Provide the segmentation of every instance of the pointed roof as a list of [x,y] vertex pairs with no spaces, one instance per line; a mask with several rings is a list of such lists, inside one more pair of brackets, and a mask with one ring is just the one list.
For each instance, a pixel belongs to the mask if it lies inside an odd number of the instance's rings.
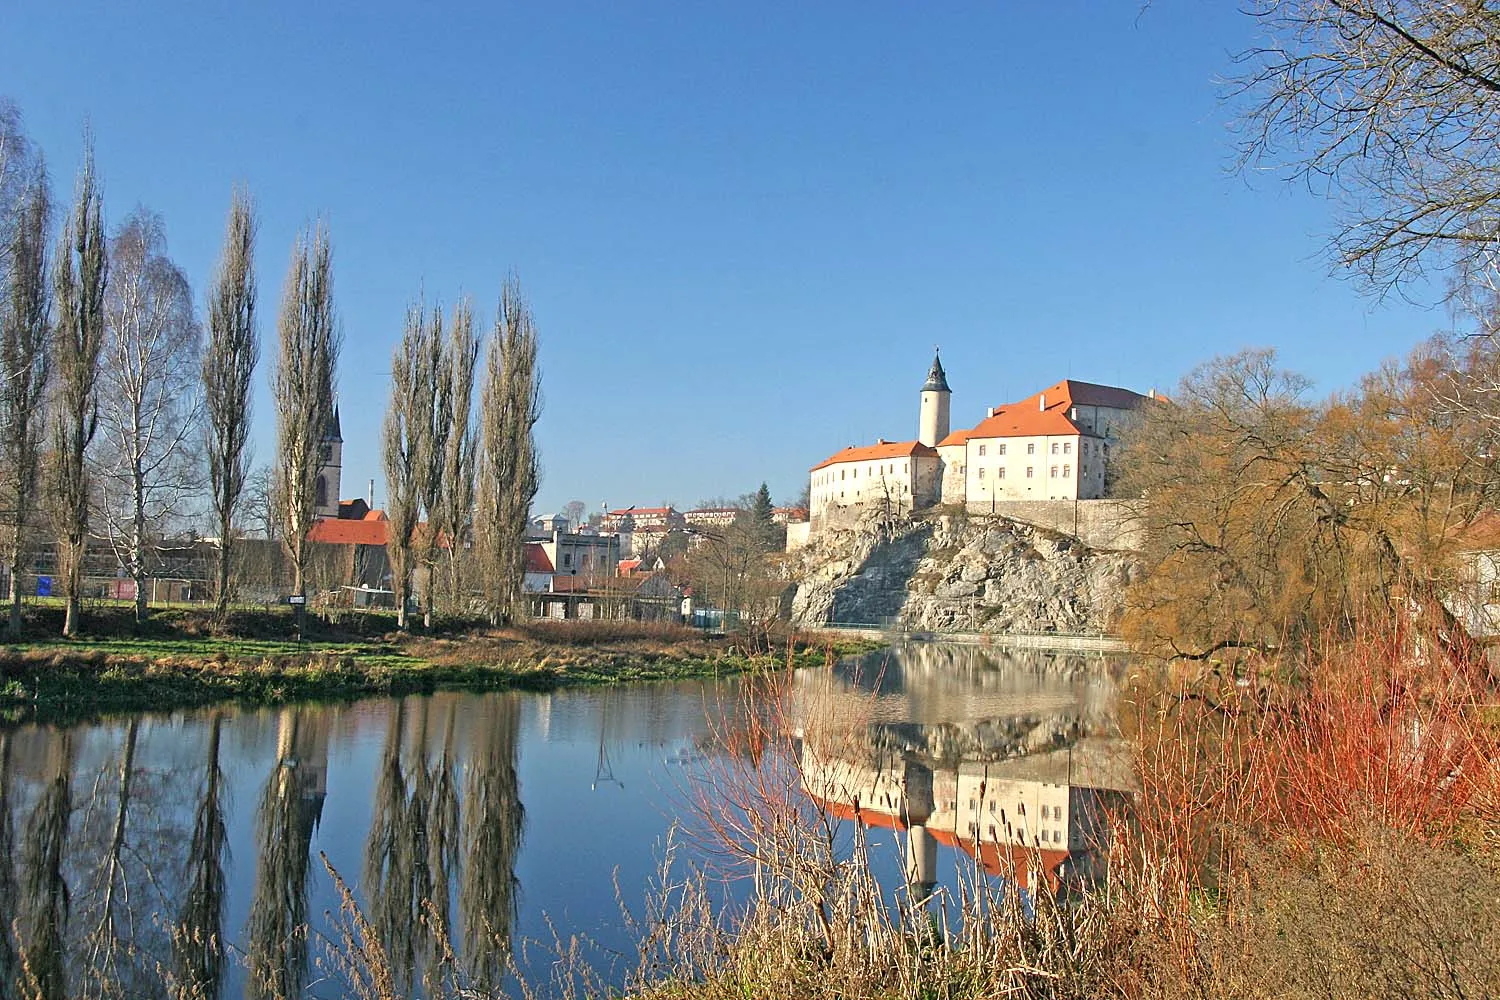
[[324,439],[326,441],[342,443],[340,414],[339,405],[335,401],[330,418],[325,426]]
[[883,460],[888,458],[934,456],[938,453],[935,449],[918,441],[887,442],[882,439],[874,445],[860,447],[850,446],[812,467],[811,472],[833,465],[850,462]]
[[935,391],[952,392],[947,383],[945,372],[941,365],[938,353],[935,349],[933,362],[921,391]]

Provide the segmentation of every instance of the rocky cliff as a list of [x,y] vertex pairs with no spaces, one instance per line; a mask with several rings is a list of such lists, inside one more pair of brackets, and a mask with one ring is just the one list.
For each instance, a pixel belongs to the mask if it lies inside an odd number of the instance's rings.
[[1135,564],[1129,553],[1093,550],[1073,537],[996,516],[945,514],[893,521],[873,516],[851,527],[826,530],[794,554],[790,569],[797,588],[791,607],[795,624],[880,624],[890,621],[915,629],[1003,632],[1093,632],[1110,630]]

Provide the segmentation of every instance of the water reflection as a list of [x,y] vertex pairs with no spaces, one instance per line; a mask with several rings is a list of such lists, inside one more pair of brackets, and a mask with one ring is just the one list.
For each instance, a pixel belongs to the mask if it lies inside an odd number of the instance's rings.
[[1040,877],[1054,890],[1097,876],[1107,844],[1107,816],[1123,799],[1131,783],[1112,715],[1119,662],[1104,657],[1024,651],[998,652],[975,646],[913,644],[798,677],[795,712],[804,790],[813,800],[840,818],[904,833],[904,869],[909,888],[918,899],[931,895],[939,882],[938,846],[958,849],[992,875],[1009,877],[1028,887]]
[[655,874],[683,781],[708,754],[763,772],[775,760],[796,764],[782,791],[817,798],[835,815],[902,832],[906,874],[920,895],[952,879],[956,860],[1028,878],[1019,849],[1041,858],[1047,880],[1058,884],[1084,870],[1097,839],[1099,810],[1123,784],[1110,770],[1115,665],[1100,659],[917,645],[754,689],[789,698],[791,725],[770,731],[752,723],[734,683],[688,683],[539,695],[459,695],[129,717],[63,730],[32,726],[0,732],[0,962],[0,996],[43,996],[337,997],[347,992],[340,964],[328,956],[339,899],[319,857],[324,853],[351,886],[399,993],[431,995],[440,981],[499,983],[525,939],[550,938],[550,927],[595,941],[599,965],[636,952],[615,902],[613,880],[634,900]]

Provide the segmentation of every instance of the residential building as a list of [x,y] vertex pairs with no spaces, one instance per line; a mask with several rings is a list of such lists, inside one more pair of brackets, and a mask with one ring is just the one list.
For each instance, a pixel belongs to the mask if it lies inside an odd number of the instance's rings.
[[670,506],[654,507],[632,507],[610,510],[604,515],[601,530],[608,532],[624,530],[626,527],[643,528],[665,527],[670,528],[682,528],[687,525],[683,515]]

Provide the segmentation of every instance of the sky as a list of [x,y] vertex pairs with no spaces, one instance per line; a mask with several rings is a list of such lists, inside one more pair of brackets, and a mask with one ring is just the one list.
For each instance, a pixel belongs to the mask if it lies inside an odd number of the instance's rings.
[[389,360],[412,300],[448,305],[468,294],[487,329],[507,275],[519,277],[539,327],[545,408],[536,434],[544,472],[537,512],[580,499],[591,509],[734,497],[767,483],[778,503],[801,493],[809,467],[846,445],[916,437],[919,390],[938,344],[952,389],[955,429],[1064,377],[1166,391],[1195,366],[1217,355],[1267,345],[1324,391],[1342,388],[1448,323],[1430,301],[1375,300],[1331,266],[1323,250],[1334,221],[1329,200],[1274,176],[1237,173],[1226,80],[1257,26],[1221,0],[1062,0],[1034,4],[698,3],[409,4],[405,3],[97,4],[19,0],[0,19],[0,95],[16,102],[65,202],[90,128],[110,225],[141,205],[164,217],[169,252],[190,278],[201,309],[220,249],[232,187],[247,184],[258,205],[261,357],[253,439],[257,464],[273,459],[276,434],[267,390],[278,300],[297,230],[321,218],[333,234],[336,305],[345,337],[338,382],[344,438],[343,496],[381,495],[378,436],[389,387]]

